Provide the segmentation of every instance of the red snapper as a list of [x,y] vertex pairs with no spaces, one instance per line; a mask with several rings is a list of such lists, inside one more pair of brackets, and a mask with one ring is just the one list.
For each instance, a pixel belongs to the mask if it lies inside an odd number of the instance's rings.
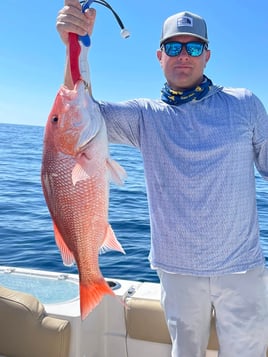
[[83,80],[77,80],[73,91],[62,85],[57,95],[46,125],[44,142],[41,178],[45,199],[53,221],[56,242],[61,252],[64,264],[72,265],[75,261],[78,267],[80,283],[80,302],[81,316],[84,320],[89,313],[101,300],[105,294],[115,295],[103,277],[99,267],[98,255],[101,250],[112,249],[125,253],[117,239],[108,221],[109,181],[111,179],[118,184],[122,184],[125,173],[124,169],[109,157],[107,136],[105,123],[98,105],[89,94],[87,86]]

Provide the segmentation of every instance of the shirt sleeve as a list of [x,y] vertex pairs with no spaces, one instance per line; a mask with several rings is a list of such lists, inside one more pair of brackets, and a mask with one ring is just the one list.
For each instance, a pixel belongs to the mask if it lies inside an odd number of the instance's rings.
[[99,102],[100,108],[105,120],[107,129],[109,143],[122,144],[129,145],[135,147],[140,148],[140,122],[143,115],[138,101],[132,100],[130,101],[121,102],[117,103],[103,102]]
[[257,169],[263,178],[268,179],[268,116],[263,104],[255,95],[252,95],[252,111],[251,111],[253,118],[253,143],[255,158],[255,164]]

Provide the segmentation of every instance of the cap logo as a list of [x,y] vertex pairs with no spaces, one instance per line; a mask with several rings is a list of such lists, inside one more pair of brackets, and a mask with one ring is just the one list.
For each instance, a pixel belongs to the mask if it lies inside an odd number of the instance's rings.
[[183,16],[177,19],[177,27],[179,28],[181,26],[186,26],[193,27],[193,19],[191,17],[185,16]]

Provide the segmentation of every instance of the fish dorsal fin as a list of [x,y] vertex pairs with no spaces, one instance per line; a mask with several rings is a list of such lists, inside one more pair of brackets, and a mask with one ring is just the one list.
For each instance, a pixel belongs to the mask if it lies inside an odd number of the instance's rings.
[[105,236],[105,239],[101,247],[100,248],[99,253],[101,254],[107,251],[111,250],[115,250],[125,254],[125,252],[119,241],[117,239],[110,225],[108,223]]
[[107,162],[107,166],[109,174],[110,179],[116,184],[119,185],[123,185],[125,180],[127,176],[127,174],[123,167],[115,161],[109,158],[108,158],[106,162]]
[[63,239],[61,234],[58,229],[57,225],[53,222],[54,231],[55,235],[55,240],[58,247],[61,253],[62,259],[65,266],[72,266],[75,262],[74,256],[67,246]]

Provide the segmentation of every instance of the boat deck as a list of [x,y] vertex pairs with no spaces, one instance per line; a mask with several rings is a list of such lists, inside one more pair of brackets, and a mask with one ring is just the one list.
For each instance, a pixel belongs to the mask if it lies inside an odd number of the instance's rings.
[[[171,357],[171,343],[164,316],[160,303],[160,285],[155,283],[144,283],[126,280],[108,279],[109,284],[115,287],[115,297],[105,296],[102,301],[89,315],[85,320],[81,322],[79,296],[59,302],[55,296],[55,302],[43,303],[44,308],[49,317],[70,323],[71,331],[68,341],[69,347],[68,354],[58,355],[62,357],[144,357],[152,356],[157,357]],[[4,272],[14,281],[22,275],[25,289],[30,285],[33,289],[34,277],[37,277],[37,285],[44,284],[44,292],[47,293],[47,286],[46,279],[40,279],[40,276],[49,279],[54,279],[52,292],[55,293],[54,282],[60,285],[65,281],[69,293],[71,284],[78,283],[78,276],[73,274],[69,275],[24,269],[5,268],[3,271],[0,266],[0,274]],[[218,357],[218,343],[214,319],[212,315],[211,333],[206,357]],[[0,356],[9,354],[1,350],[1,331],[7,331],[7,324],[0,323]],[[9,321],[18,326],[15,313]],[[20,357],[37,357],[29,353],[20,354]],[[12,335],[11,345],[20,338]],[[31,284],[25,283],[27,275]],[[26,330],[26,323],[23,323],[22,330]],[[0,293],[0,307],[3,300]],[[30,308],[34,308],[37,304],[31,304]],[[14,332],[14,327],[10,326],[10,330]],[[48,357],[40,353],[39,357]],[[42,304],[42,296],[39,300]]]

